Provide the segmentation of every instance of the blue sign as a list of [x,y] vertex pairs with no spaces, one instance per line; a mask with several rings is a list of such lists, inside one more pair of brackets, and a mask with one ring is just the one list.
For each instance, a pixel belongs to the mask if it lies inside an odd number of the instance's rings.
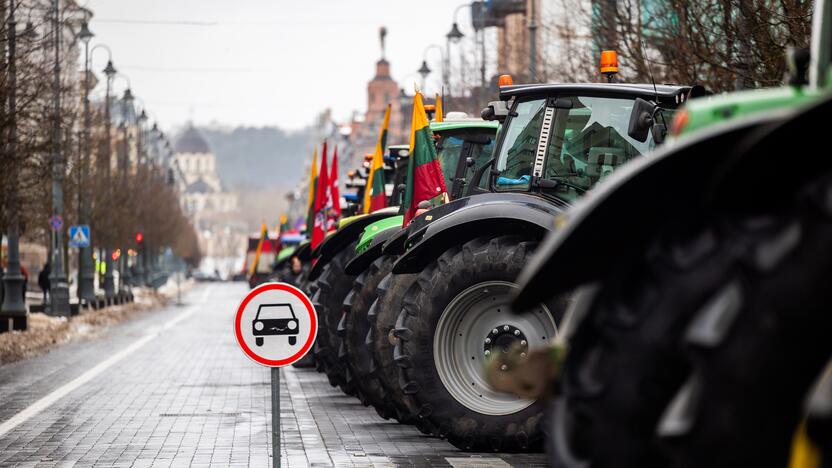
[[90,229],[88,225],[75,225],[69,227],[69,246],[79,248],[90,247]]
[[54,231],[58,231],[62,228],[63,224],[63,222],[62,217],[56,214],[53,214],[49,219],[49,223],[51,227]]

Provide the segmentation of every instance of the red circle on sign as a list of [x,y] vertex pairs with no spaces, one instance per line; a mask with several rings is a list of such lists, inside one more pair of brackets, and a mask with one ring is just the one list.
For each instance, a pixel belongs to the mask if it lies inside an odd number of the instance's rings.
[[[235,335],[238,343],[245,354],[253,360],[265,366],[274,367],[281,367],[289,365],[301,359],[310,349],[315,339],[317,332],[317,320],[316,313],[313,306],[307,296],[297,288],[285,283],[265,283],[251,290],[243,300],[238,308],[235,318]],[[251,300],[261,293],[273,290],[281,290],[292,294],[298,298],[304,305],[310,318],[310,333],[303,345],[297,352],[288,358],[276,360],[268,359],[258,355],[247,345],[242,335],[241,326],[241,320],[245,308]]]

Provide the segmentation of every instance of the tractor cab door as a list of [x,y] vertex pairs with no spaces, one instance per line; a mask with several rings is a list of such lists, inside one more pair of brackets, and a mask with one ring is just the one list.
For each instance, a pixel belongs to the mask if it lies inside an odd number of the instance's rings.
[[443,132],[441,133],[437,142],[437,151],[445,182],[451,199],[457,199],[469,194],[472,185],[481,187],[485,192],[487,188],[487,181],[473,182],[477,169],[490,162],[495,144],[495,137],[493,129],[481,128],[469,128]]

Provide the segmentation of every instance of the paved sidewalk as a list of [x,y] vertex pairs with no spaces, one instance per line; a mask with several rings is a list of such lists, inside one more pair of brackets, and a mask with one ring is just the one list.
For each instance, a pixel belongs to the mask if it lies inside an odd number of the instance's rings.
[[[0,367],[0,467],[11,466],[119,466],[128,467],[159,466],[271,466],[271,435],[269,370],[255,365],[240,352],[231,332],[234,309],[246,292],[245,284],[213,284],[200,286],[185,296],[185,307],[168,307],[114,327],[98,339],[61,345],[46,355]],[[380,419],[374,411],[329,385],[325,377],[311,370],[288,368],[281,373],[282,466],[459,466],[543,466],[543,455],[463,454],[444,441],[423,436],[415,428]]]

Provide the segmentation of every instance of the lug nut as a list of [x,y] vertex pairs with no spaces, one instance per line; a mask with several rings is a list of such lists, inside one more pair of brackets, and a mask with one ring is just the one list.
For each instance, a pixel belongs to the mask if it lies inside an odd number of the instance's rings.
[[525,346],[527,345],[527,341],[525,340],[521,340],[521,346]]
[[489,344],[491,343],[491,339],[490,338],[486,338],[485,340],[485,344]]
[[524,352],[522,352],[520,356],[522,357],[526,357],[526,353]]
[[484,352],[485,356],[491,355],[490,354],[490,350],[485,350]]
[[520,335],[520,331],[519,330],[515,330],[514,333],[515,336],[519,336]]
[[499,330],[496,328],[495,327],[492,331],[493,334],[495,334],[499,333]]
[[506,371],[508,368],[509,367],[505,364],[501,365],[501,371]]
[[508,325],[504,325],[503,328],[504,331],[509,331],[510,327]]

